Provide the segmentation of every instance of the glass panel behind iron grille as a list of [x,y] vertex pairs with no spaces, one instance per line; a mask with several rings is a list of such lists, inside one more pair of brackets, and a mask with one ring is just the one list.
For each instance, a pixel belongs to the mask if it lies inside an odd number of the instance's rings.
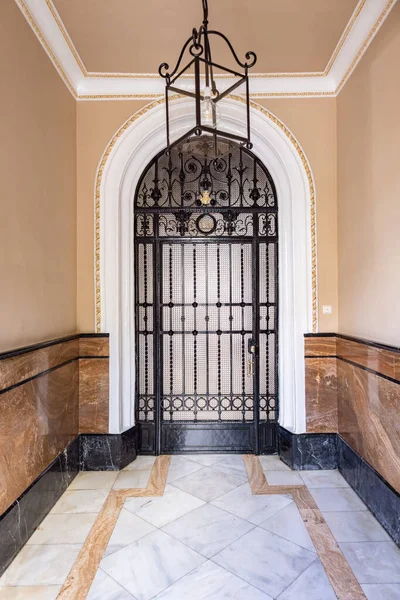
[[154,305],[153,282],[153,244],[138,244],[137,248],[136,277],[137,284],[136,289],[136,302],[137,306],[136,317],[136,341],[137,345],[136,362],[138,376],[136,380],[138,405],[138,419],[143,422],[150,422],[154,421],[155,398],[154,393],[154,330],[153,325]]
[[163,372],[162,414],[164,421],[253,421],[253,377],[247,373],[248,341],[252,336],[252,244],[235,244],[223,243],[192,244],[178,243],[162,244],[162,324]]
[[259,411],[260,421],[276,421],[278,417],[278,405],[277,401],[278,387],[278,355],[277,336],[278,316],[277,289],[278,265],[277,242],[259,243],[259,286],[260,292],[259,315],[260,322],[259,337],[259,380],[260,384]]

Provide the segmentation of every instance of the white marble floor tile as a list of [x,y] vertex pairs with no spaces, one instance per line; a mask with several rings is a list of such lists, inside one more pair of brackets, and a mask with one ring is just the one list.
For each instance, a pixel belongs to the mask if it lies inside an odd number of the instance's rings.
[[271,471],[263,470],[269,485],[303,485],[303,481],[300,476],[298,472],[292,471]]
[[189,600],[272,600],[272,598],[219,566],[209,561],[192,572],[157,596],[155,600],[181,600],[185,599]]
[[400,584],[365,584],[361,586],[367,599],[368,600],[400,600]]
[[357,511],[367,510],[366,506],[362,502],[354,491],[350,488],[311,488],[310,492],[314,498],[318,507],[322,512]]
[[225,510],[257,525],[261,523],[292,502],[292,497],[285,495],[261,495],[257,496],[253,495],[249,484],[243,484],[243,485],[211,502],[213,505]]
[[53,544],[83,544],[98,515],[95,513],[85,513],[81,514],[48,514],[28,541],[26,545]]
[[205,455],[197,454],[186,455],[191,461],[197,462],[205,466],[210,466],[215,464],[231,456],[232,455],[214,454],[203,454]]
[[156,458],[155,456],[146,456],[139,455],[135,460],[124,468],[123,471],[142,470],[152,469]]
[[26,546],[22,549],[3,575],[0,580],[0,585],[5,587],[10,586],[43,586],[62,585],[64,582],[81,549],[81,545],[68,544],[48,545]]
[[243,456],[238,455],[228,457],[216,463],[210,467],[215,470],[219,471],[227,475],[230,475],[242,480],[243,483],[248,481],[247,471],[244,463]]
[[316,560],[316,555],[295,544],[257,527],[221,552],[213,557],[213,561],[230,571],[267,594],[275,598]]
[[120,550],[126,546],[124,545],[111,545],[109,544],[103,554],[103,558],[112,554]]
[[148,483],[149,478],[151,473],[151,469],[146,469],[142,470],[135,470],[121,471],[116,479],[112,489],[123,489],[142,488],[146,488]]
[[69,491],[76,490],[90,490],[105,489],[110,490],[112,487],[118,475],[118,471],[90,471],[86,472],[80,472],[75,478],[68,488]]
[[295,503],[293,502],[259,525],[260,527],[300,546],[312,552],[316,552],[305,525]]
[[201,554],[209,558],[217,553],[246,533],[255,527],[254,525],[214,506],[207,504],[167,525],[162,530]]
[[349,486],[347,482],[337,470],[314,470],[312,471],[300,471],[299,473],[304,482],[308,488],[348,488]]
[[293,472],[284,462],[280,460],[279,456],[273,455],[266,455],[264,456],[260,456],[258,457],[260,461],[261,465],[264,470],[277,471],[286,471]]
[[181,456],[173,456],[171,460],[170,466],[168,472],[167,483],[173,483],[174,481],[182,478],[203,468],[201,464],[193,461]]
[[167,483],[163,497],[155,497],[133,498],[125,503],[125,508],[135,514],[147,521],[156,527],[162,527],[170,522],[203,505],[203,501]]
[[360,584],[375,583],[400,583],[400,549],[396,547],[393,542],[364,542],[360,543],[340,543],[339,545],[348,562]]
[[62,586],[36,586],[34,587],[28,586],[26,587],[14,587],[0,588],[0,600],[56,600],[56,599]]
[[358,511],[354,512],[330,512],[322,513],[337,542],[357,542],[390,541],[390,537],[380,525],[369,511]]
[[336,600],[337,596],[335,594],[323,567],[318,560],[312,564],[285,590],[278,596],[279,600]]
[[125,546],[152,532],[155,528],[150,524],[123,507],[119,516],[109,541],[109,546]]
[[207,559],[182,544],[162,531],[155,531],[121,550],[103,559],[101,563],[102,569],[138,600],[149,600],[203,563]]
[[71,491],[67,490],[61,497],[50,512],[50,514],[90,513],[98,513],[101,509],[106,499],[109,491],[100,489],[102,490],[79,490]]
[[88,594],[85,600],[134,600],[134,597],[101,569],[98,570]]
[[243,480],[217,471],[208,467],[206,467],[174,482],[173,486],[193,495],[207,502],[209,502],[238,487],[243,484]]

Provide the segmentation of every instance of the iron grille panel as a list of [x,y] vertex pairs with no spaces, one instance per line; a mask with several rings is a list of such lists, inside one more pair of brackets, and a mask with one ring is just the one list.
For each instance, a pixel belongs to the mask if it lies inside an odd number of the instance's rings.
[[[136,357],[137,373],[137,420],[143,423],[173,423],[242,423],[277,422],[278,413],[278,213],[275,187],[267,169],[250,151],[238,147],[223,158],[209,160],[201,138],[192,142],[198,146],[192,156],[174,147],[169,157],[162,152],[147,167],[139,183],[135,198]],[[248,373],[249,347],[256,346],[253,375]],[[210,191],[211,205],[201,205],[200,198],[203,189]]]

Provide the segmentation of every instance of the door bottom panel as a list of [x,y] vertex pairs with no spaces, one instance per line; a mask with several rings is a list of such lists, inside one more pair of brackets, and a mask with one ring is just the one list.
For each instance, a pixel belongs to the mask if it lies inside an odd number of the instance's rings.
[[[187,423],[164,423],[161,432],[161,454],[195,453],[243,453],[255,454],[254,427],[252,423],[215,423],[211,424]],[[277,423],[260,423],[260,454],[275,454],[277,449],[276,436]],[[155,454],[155,427],[153,423],[140,423],[139,454]]]

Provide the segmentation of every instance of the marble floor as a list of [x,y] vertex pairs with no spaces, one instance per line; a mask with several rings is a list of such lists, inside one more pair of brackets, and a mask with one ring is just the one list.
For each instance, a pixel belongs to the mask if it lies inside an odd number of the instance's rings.
[[[165,471],[161,488],[157,489],[151,482],[155,458],[143,456],[120,472],[86,472],[78,475],[0,579],[0,600],[53,600],[57,598],[79,600],[272,600],[325,600],[363,598],[370,600],[400,600],[400,551],[337,471],[313,471],[293,472],[276,457],[258,457],[269,488],[279,486],[279,492],[256,495],[242,456],[207,455],[173,456]],[[355,576],[357,592],[335,594],[335,568],[330,572],[329,562],[317,553],[310,525],[290,493],[280,493],[290,486],[299,489],[307,489],[335,540],[335,549],[347,562]],[[109,526],[109,535],[102,540],[105,549],[98,561],[91,560],[71,578],[70,571],[90,549],[89,539],[92,535],[95,545],[101,541],[93,535],[94,523],[103,521]],[[106,500],[113,495],[121,501],[111,516],[107,514]]]

